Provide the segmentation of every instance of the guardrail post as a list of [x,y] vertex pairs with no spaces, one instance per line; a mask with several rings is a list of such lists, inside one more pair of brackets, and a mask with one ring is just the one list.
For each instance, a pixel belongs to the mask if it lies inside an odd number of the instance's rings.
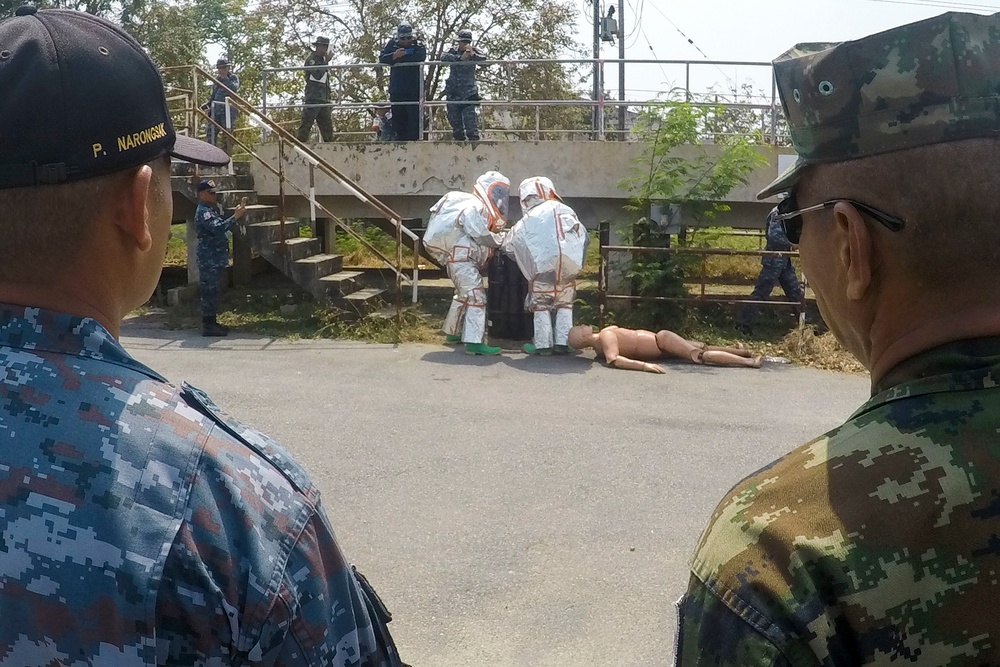
[[[262,77],[262,93],[261,112],[265,117],[267,114],[267,81],[269,72],[265,70]],[[265,143],[267,136],[266,127],[262,124],[260,128],[260,137],[261,144]]]
[[417,304],[418,300],[419,267],[419,249],[420,239],[414,239],[413,250],[412,288],[412,293],[411,298],[413,304]]
[[[235,136],[235,129],[232,117],[232,111],[228,94],[225,98],[225,119],[226,131]],[[234,144],[232,140],[227,137],[223,134],[223,139],[224,143],[229,150],[227,152],[231,155],[234,149]],[[228,170],[230,177],[235,175],[234,163],[231,158],[228,164]]]
[[707,255],[701,252],[700,271],[700,297],[704,299],[706,292],[706,273]]
[[312,237],[317,239],[318,231],[317,225],[316,204],[315,171],[315,166],[311,161],[309,164],[309,181],[310,215],[310,225]]
[[535,137],[536,141],[541,140],[540,129],[540,117],[541,105],[535,104]]
[[685,98],[687,102],[690,102],[692,98],[690,87],[690,62],[685,62]]
[[606,323],[607,294],[609,286],[608,265],[608,252],[607,247],[610,243],[610,224],[606,222],[599,223],[598,234],[598,240],[600,249],[599,256],[598,287],[598,324],[602,329]]
[[598,139],[603,141],[605,137],[605,123],[604,119],[605,103],[605,95],[603,82],[604,80],[604,62],[602,59],[599,63],[599,73],[598,82],[599,80],[597,107]]
[[287,251],[285,232],[285,227],[286,219],[285,215],[284,166],[285,159],[284,154],[284,140],[280,133],[278,136],[278,146],[279,150],[278,161],[279,210],[280,248],[279,252],[283,254]]
[[777,144],[776,129],[777,122],[776,103],[777,92],[776,79],[772,71],[772,87],[771,108],[770,112],[771,118],[771,145],[776,146]]
[[423,121],[425,109],[425,83],[424,78],[425,74],[424,63],[418,64],[419,70],[419,91],[418,114],[418,126],[419,130],[418,139],[424,139],[424,126]]

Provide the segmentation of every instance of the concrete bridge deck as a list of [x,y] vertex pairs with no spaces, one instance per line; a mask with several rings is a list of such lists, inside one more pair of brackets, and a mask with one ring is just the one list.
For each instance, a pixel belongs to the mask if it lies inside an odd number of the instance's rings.
[[[476,177],[488,170],[499,170],[510,178],[514,189],[521,180],[529,176],[542,175],[552,177],[558,191],[588,227],[595,228],[600,221],[637,218],[635,212],[624,210],[630,195],[618,185],[629,174],[642,154],[643,144],[632,142],[579,141],[534,141],[490,142],[318,143],[312,147],[322,157],[407,219],[425,219],[429,207],[449,190],[471,190]],[[788,147],[761,146],[757,149],[765,164],[753,172],[747,186],[734,189],[725,201],[732,209],[718,218],[713,224],[744,228],[759,228],[773,203],[756,202],[755,194],[777,176],[780,169],[794,152]],[[316,173],[316,197],[326,207],[346,218],[372,217],[372,210],[337,183]],[[250,167],[259,196],[274,199],[279,195],[278,178],[255,161]],[[300,185],[309,185],[308,162],[292,150],[285,149],[285,176]],[[309,217],[308,200],[286,190],[286,209],[291,216]],[[263,144],[257,153],[275,167],[279,164],[277,143]],[[695,157],[699,148],[679,148],[676,155]],[[511,201],[511,220],[521,215],[515,199]]]

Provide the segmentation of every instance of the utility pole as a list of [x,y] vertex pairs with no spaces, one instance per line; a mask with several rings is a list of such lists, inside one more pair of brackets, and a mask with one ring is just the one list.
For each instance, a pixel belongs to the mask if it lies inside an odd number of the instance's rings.
[[[619,70],[619,102],[625,102],[625,65],[624,61],[625,57],[624,30],[625,21],[624,16],[624,0],[618,0],[618,44]],[[625,140],[625,116],[626,110],[624,104],[620,104],[618,110],[618,138],[621,142]]]
[[598,139],[600,135],[598,102],[601,94],[600,68],[598,62],[600,55],[601,31],[601,25],[600,0],[591,0],[593,4],[593,56],[594,60],[593,71],[594,86],[593,87],[593,96],[594,104],[592,117],[593,139]]

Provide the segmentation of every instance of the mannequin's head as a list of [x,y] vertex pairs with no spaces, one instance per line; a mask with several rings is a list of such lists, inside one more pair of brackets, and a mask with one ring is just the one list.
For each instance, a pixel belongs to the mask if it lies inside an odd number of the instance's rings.
[[593,346],[593,339],[595,335],[593,328],[589,325],[578,325],[571,328],[568,335],[568,342],[571,347],[575,349],[584,349]]

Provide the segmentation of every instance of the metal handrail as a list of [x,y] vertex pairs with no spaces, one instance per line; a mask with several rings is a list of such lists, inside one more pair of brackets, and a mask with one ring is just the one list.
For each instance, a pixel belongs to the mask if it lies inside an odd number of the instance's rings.
[[[415,300],[418,279],[419,261],[419,237],[410,230],[404,228],[401,216],[355,183],[301,142],[277,122],[257,110],[243,98],[201,67],[196,65],[161,68],[165,71],[191,70],[194,82],[191,106],[197,114],[217,127],[251,156],[279,176],[279,190],[286,182],[310,200],[311,204],[318,207],[328,214],[337,226],[366,246],[396,274],[397,334],[401,325],[402,280],[411,280]],[[200,108],[197,97],[199,75],[227,90],[227,102],[247,114],[247,118],[277,134],[280,145],[287,141],[301,155],[307,158],[312,168],[318,168],[361,201],[374,209],[391,223],[396,230],[398,251],[396,265],[383,255],[341,219],[316,201],[314,196],[306,195],[305,191],[284,177],[283,170],[283,151],[279,152],[279,167],[277,171],[238,138],[227,128],[218,123]],[[413,278],[404,277],[402,263],[402,247],[404,233],[413,243]],[[284,232],[285,216],[282,201],[280,214],[282,248],[287,247]],[[197,132],[196,127],[192,127],[193,135]]]
[[[779,116],[783,111],[779,102],[771,63],[755,61],[735,61],[636,59],[571,58],[567,59],[493,59],[474,62],[477,67],[502,66],[509,76],[520,66],[556,65],[575,66],[588,65],[594,67],[594,77],[603,82],[605,66],[618,66],[620,71],[627,65],[685,66],[684,100],[698,106],[719,106],[749,110],[770,112],[770,118],[761,113],[762,132],[773,144],[779,141]],[[771,87],[770,95],[753,96],[748,99],[769,100],[769,103],[746,102],[700,102],[695,98],[707,95],[721,95],[713,92],[694,94],[691,88],[691,67],[704,65],[717,66],[765,67],[770,69]],[[448,104],[442,101],[429,99],[425,91],[428,68],[452,66],[456,63],[449,61],[431,60],[422,62],[372,63],[339,63],[310,66],[267,68],[262,70],[262,109],[302,108],[306,105],[287,104],[289,96],[280,96],[273,105],[268,94],[268,78],[275,75],[315,70],[336,72],[401,67],[420,67],[419,100],[394,102],[394,104],[418,106],[422,117],[425,108],[432,108]],[[602,85],[597,99],[577,98],[553,100],[513,100],[510,94],[513,79],[508,78],[506,99],[485,99],[477,101],[480,106],[507,107],[535,107],[537,117],[541,107],[590,107],[593,111],[590,130],[594,139],[604,139],[606,135],[626,134],[628,130],[605,129],[605,112],[607,108],[623,110],[628,107],[642,107],[663,104],[664,100],[613,100],[605,96]],[[341,111],[370,108],[371,102],[348,104],[338,102],[322,105]],[[498,132],[507,132],[508,128],[498,128]]]

